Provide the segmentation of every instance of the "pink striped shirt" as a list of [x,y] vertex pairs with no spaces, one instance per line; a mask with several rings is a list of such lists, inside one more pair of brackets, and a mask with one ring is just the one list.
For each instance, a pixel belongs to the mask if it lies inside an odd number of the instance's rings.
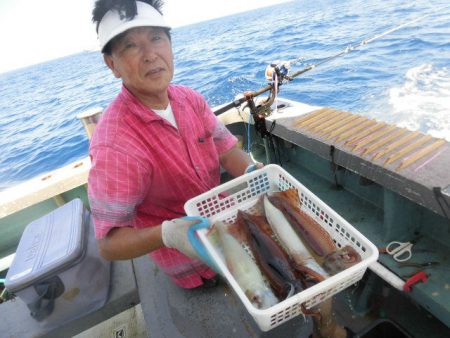
[[[186,87],[170,84],[168,91],[173,113],[178,125],[178,129],[145,106],[130,92],[124,86],[116,98],[105,111],[95,130],[90,146],[92,165],[88,181],[88,193],[96,231],[96,238],[101,239],[114,227],[132,226],[136,228],[142,228],[159,225],[163,221],[184,216],[184,203],[189,199],[211,189],[220,183],[220,172],[219,155],[231,149],[236,143],[236,139],[223,125],[212,112],[201,95]],[[176,284],[186,289],[202,285],[201,277],[210,278],[214,276],[214,272],[198,261],[193,261],[175,249],[163,248],[149,253],[156,264],[171,277]]]

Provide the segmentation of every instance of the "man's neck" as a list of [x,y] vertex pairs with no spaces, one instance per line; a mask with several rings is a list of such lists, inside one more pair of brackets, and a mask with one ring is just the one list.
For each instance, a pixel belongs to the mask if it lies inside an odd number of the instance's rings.
[[152,109],[161,110],[165,110],[167,107],[169,103],[169,98],[167,88],[166,90],[160,93],[155,93],[151,95],[149,95],[145,93],[138,92],[134,92],[132,91],[135,96],[146,106]]

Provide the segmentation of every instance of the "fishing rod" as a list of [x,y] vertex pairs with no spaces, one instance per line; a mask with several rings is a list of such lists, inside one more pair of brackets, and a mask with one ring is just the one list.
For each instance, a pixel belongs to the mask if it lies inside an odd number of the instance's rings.
[[396,31],[413,24],[429,16],[435,12],[434,10],[433,12],[407,22],[396,26],[387,30],[368,39],[365,39],[356,44],[347,46],[345,49],[318,62],[295,72],[291,75],[288,75],[289,61],[285,61],[282,65],[272,64],[268,67],[272,67],[277,77],[277,83],[271,83],[253,92],[247,92],[241,97],[220,107],[213,112],[216,116],[232,108],[238,107],[244,103],[268,91],[272,91],[282,84],[284,80],[292,81],[293,80],[300,75],[305,73],[348,53],[354,50],[362,47],[370,43]]

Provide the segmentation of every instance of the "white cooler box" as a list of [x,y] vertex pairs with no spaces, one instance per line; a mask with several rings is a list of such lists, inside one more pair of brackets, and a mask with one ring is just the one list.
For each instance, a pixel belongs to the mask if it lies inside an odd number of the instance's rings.
[[75,199],[27,225],[23,233],[14,259],[6,277],[5,284],[6,288],[25,302],[30,310],[30,315],[44,326],[50,328],[59,326],[66,322],[76,319],[100,308],[106,303],[110,286],[110,263],[99,256],[89,211],[85,209],[80,199]]

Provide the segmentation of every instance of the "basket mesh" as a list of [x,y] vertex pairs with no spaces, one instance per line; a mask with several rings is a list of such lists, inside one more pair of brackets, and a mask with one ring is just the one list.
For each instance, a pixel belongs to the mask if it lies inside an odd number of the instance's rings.
[[[259,214],[261,211],[256,203],[260,196],[268,192],[281,191],[293,188],[298,191],[302,209],[314,219],[329,233],[336,245],[340,248],[346,245],[350,245],[361,255],[362,261],[358,264],[358,269],[354,269],[350,272],[346,270],[333,277],[334,281],[331,285],[325,287],[320,284],[315,285],[315,292],[310,288],[292,297],[294,302],[286,302],[286,306],[277,311],[272,308],[256,311],[252,307],[247,309],[262,330],[266,331],[275,327],[292,318],[302,314],[302,306],[308,309],[318,304],[360,280],[364,274],[369,264],[377,259],[378,251],[365,237],[360,234],[347,222],[299,182],[281,168],[274,165],[268,165],[262,169],[240,177],[187,202],[185,208],[188,215],[202,216],[227,223],[233,223],[236,219],[238,208],[253,214]],[[225,278],[232,278],[231,274],[226,270]],[[309,296],[302,296],[305,291]],[[251,256],[251,252],[244,246]],[[208,241],[206,236],[204,241]]]

